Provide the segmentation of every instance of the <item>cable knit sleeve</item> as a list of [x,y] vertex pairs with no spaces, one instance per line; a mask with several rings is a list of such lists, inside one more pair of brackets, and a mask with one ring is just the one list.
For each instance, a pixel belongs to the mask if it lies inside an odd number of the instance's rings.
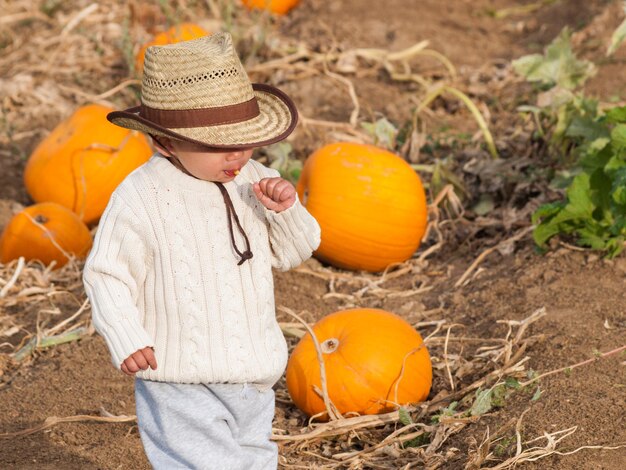
[[153,341],[143,327],[141,321],[141,315],[138,309],[138,300],[146,274],[146,267],[150,262],[150,253],[148,247],[146,230],[147,224],[141,224],[140,220],[127,204],[119,196],[114,193],[100,221],[93,247],[85,264],[83,279],[86,291],[91,303],[94,327],[104,338],[111,353],[114,366],[119,369],[121,364],[129,355],[142,348],[153,345]]
[[291,207],[279,213],[266,209],[266,215],[269,225],[269,234],[272,251],[272,265],[279,270],[286,271],[299,265],[311,256],[313,252],[320,245],[320,226],[314,218],[302,205],[296,194],[296,200]]

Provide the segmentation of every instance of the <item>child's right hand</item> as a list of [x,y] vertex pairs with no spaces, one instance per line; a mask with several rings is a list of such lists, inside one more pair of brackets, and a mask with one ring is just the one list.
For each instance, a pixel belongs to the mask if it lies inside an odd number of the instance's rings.
[[153,349],[150,346],[136,351],[123,361],[121,365],[121,370],[127,375],[132,376],[140,370],[147,370],[149,367],[156,371],[157,367],[157,364]]

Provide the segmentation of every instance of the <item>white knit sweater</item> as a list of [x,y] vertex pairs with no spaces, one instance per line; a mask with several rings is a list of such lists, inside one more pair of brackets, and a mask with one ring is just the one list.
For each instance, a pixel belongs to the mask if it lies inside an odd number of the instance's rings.
[[[225,184],[244,230],[249,239],[253,258],[238,266],[239,258],[234,251],[229,233],[226,206],[217,186],[185,174],[157,153],[146,163],[129,175],[114,192],[100,222],[93,247],[85,265],[84,284],[91,303],[94,327],[105,339],[117,369],[131,353],[148,346],[154,347],[158,368],[136,373],[142,379],[183,383],[252,383],[264,386],[272,386],[283,373],[287,359],[286,343],[275,317],[272,266],[280,270],[288,270],[308,259],[320,243],[320,227],[297,199],[292,207],[279,213],[266,209],[257,199],[248,180],[257,181],[265,177],[279,176],[277,172],[251,159],[234,180]],[[245,248],[245,242],[234,226],[233,231],[239,249]]]

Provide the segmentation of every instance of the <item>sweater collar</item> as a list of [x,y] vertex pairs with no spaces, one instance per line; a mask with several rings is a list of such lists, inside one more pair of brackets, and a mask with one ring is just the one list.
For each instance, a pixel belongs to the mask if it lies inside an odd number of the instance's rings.
[[[237,266],[254,257],[250,247],[249,239],[242,226],[235,209],[227,189],[226,185],[232,186],[232,182],[224,183],[206,181],[199,179],[188,173],[182,168],[178,167],[180,161],[168,161],[167,158],[158,153],[151,158],[151,163],[155,166],[156,170],[166,181],[171,182],[187,190],[209,191],[209,187],[216,187],[220,192],[224,201],[227,216],[228,228],[233,248],[240,258]],[[243,251],[239,249],[233,231],[234,226],[237,228],[245,242],[245,248]]]

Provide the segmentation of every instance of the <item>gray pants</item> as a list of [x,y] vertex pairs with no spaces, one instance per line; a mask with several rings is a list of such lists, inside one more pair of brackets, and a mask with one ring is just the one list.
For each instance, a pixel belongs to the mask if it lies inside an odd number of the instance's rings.
[[274,393],[272,389],[261,391],[249,384],[181,384],[147,381],[135,379],[135,393],[138,424],[142,442],[150,463],[157,470],[191,469],[242,470],[276,470],[278,456],[277,445],[270,440],[272,422],[274,414]]

